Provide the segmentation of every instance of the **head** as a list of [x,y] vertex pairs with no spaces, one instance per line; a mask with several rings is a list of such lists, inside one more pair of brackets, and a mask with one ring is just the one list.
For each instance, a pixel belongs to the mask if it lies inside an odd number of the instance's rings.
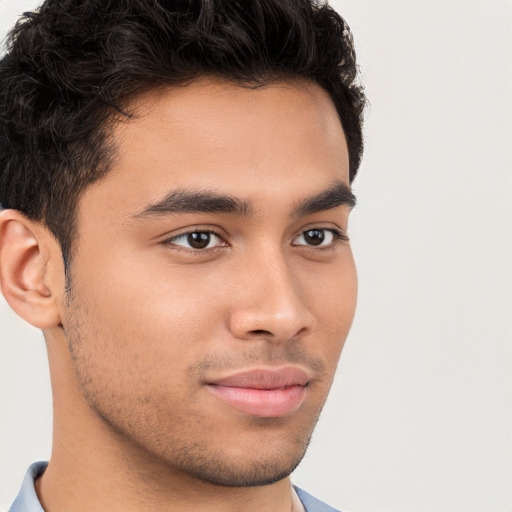
[[0,274],[4,294],[15,310],[44,331],[51,349],[70,371],[58,376],[96,418],[134,450],[203,481],[232,486],[261,485],[288,475],[302,458],[329,389],[354,313],[357,286],[355,269],[347,237],[348,215],[355,201],[349,189],[362,155],[361,117],[365,99],[358,84],[354,52],[348,26],[330,7],[306,1],[98,1],[50,0],[17,24],[0,65],[0,198],[4,210],[0,230]]

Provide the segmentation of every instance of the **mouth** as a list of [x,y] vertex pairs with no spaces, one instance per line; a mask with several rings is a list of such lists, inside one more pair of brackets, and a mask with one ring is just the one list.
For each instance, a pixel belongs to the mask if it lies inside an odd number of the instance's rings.
[[257,369],[245,371],[230,375],[208,383],[209,390],[219,399],[228,405],[248,415],[271,418],[286,416],[292,414],[300,408],[306,396],[310,378],[305,371],[296,367],[286,367],[271,369]]

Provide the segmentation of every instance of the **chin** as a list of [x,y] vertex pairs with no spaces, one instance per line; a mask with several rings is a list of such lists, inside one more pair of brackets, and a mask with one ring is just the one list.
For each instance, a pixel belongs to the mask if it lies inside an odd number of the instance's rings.
[[294,455],[293,459],[278,459],[274,457],[272,460],[261,460],[249,462],[218,460],[202,461],[196,461],[187,468],[183,468],[191,476],[206,483],[226,487],[252,487],[269,485],[288,477],[298,465],[304,456],[306,449],[305,447],[300,453]]
[[167,447],[171,449],[163,450],[161,445],[159,451],[161,460],[165,461],[170,470],[212,485],[228,487],[252,487],[269,485],[288,477],[303,459],[310,441],[312,430],[311,425],[293,434],[289,431],[273,431],[273,424],[267,420],[260,421],[258,436],[234,431],[230,437],[217,444],[213,439],[203,438],[201,442],[186,442],[182,439],[174,439]]

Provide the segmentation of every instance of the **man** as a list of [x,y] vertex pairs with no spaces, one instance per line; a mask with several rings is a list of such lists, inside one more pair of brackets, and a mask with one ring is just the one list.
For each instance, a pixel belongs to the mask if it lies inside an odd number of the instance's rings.
[[54,440],[51,461],[32,466],[10,511],[239,511],[325,511],[333,509],[290,484],[289,476],[303,456],[330,387],[355,310],[357,279],[347,233],[349,213],[356,201],[349,187],[359,167],[362,151],[361,123],[365,98],[356,81],[355,54],[347,25],[331,8],[304,0],[226,1],[48,0],[36,13],[27,14],[11,35],[8,52],[0,64],[0,203],[0,276],[3,295],[16,313],[44,332],[48,351],[54,404]]

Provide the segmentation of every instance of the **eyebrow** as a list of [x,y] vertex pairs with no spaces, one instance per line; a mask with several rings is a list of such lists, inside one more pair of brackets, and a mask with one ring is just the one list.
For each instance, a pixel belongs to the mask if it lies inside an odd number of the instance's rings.
[[150,204],[140,212],[133,215],[134,218],[141,218],[151,216],[186,213],[190,212],[219,213],[230,214],[240,216],[247,216],[253,211],[248,202],[239,199],[228,195],[221,195],[212,191],[205,190],[200,191],[176,190],[171,192],[161,200],[155,203]]
[[341,181],[336,183],[326,190],[316,195],[307,198],[297,203],[293,211],[294,215],[300,217],[323,211],[329,210],[341,206],[348,206],[351,210],[356,204],[356,198],[348,185]]
[[[227,195],[223,195],[207,190],[198,191],[176,190],[171,192],[161,200],[147,206],[141,211],[132,215],[133,218],[142,218],[155,216],[196,212],[229,214],[239,216],[248,216],[252,214],[253,209],[250,203],[244,200]],[[292,214],[297,217],[309,215],[318,212],[335,208],[344,205],[353,208],[356,203],[356,199],[349,186],[342,182],[337,182],[329,188],[315,195],[299,201],[292,210]]]

